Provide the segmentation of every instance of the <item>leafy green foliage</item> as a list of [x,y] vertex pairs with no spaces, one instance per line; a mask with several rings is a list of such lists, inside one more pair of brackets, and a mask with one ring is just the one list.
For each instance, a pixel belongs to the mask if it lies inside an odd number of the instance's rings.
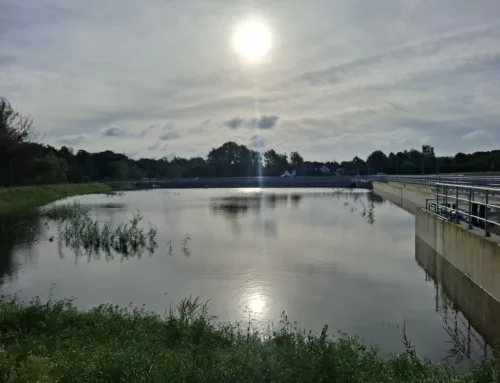
[[405,353],[384,358],[378,355],[376,350],[363,346],[357,339],[345,336],[329,337],[326,326],[320,334],[302,331],[292,326],[284,313],[280,325],[269,338],[252,329],[250,325],[219,323],[208,313],[207,306],[196,299],[184,299],[176,310],[171,310],[163,317],[142,309],[102,305],[88,311],[78,311],[71,301],[43,302],[36,300],[23,306],[16,299],[0,302],[0,382],[174,382],[178,381],[203,382],[413,382],[496,382],[499,376],[493,365],[487,364],[475,367],[470,372],[459,374],[442,365],[434,365],[418,356],[409,345]]

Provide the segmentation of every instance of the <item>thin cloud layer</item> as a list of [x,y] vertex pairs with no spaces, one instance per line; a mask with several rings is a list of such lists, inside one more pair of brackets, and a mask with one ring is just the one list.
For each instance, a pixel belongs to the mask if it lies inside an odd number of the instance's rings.
[[261,129],[265,130],[274,128],[279,120],[279,117],[274,115],[269,116],[265,115],[261,115],[263,116],[250,118],[234,117],[228,120],[224,121],[224,125],[232,129],[236,129],[240,127],[245,127],[255,129]]
[[178,133],[175,131],[171,131],[166,133],[165,133],[160,136],[159,139],[165,141],[172,140],[176,139],[180,137],[179,133]]
[[127,135],[127,133],[123,130],[119,128],[115,127],[111,127],[103,129],[102,134],[103,137],[126,137]]
[[[83,4],[61,0],[5,0],[0,3],[0,89],[19,111],[32,115],[41,134],[49,144],[68,145],[91,151],[108,149],[134,153],[138,156],[161,156],[165,147],[150,142],[156,137],[169,143],[169,151],[181,156],[204,155],[212,148],[230,140],[256,147],[265,139],[266,147],[288,152],[297,149],[304,157],[317,160],[350,159],[356,155],[364,157],[374,150],[394,151],[431,144],[439,155],[464,151],[487,150],[500,140],[498,101],[500,97],[500,4],[497,0],[380,1],[375,4],[360,0],[342,0],[331,2],[289,0],[285,9],[277,2],[235,3],[220,0],[179,2],[151,1],[147,8],[135,1],[91,0]],[[268,25],[274,43],[264,62],[251,64],[237,56],[232,47],[232,33],[239,20],[244,20],[256,11]]]

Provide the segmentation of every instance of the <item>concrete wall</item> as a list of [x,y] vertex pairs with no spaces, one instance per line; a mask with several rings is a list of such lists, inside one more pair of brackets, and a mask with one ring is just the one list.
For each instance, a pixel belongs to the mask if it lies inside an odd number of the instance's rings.
[[436,195],[429,188],[422,186],[391,182],[387,183],[377,182],[373,182],[373,192],[378,195],[392,202],[406,210],[414,214],[415,214],[417,207],[426,207],[426,199],[436,199]]
[[[490,345],[500,345],[500,303],[487,293],[473,281],[465,275],[420,238],[416,236],[415,245],[415,257],[416,261],[427,273],[430,278],[437,283],[437,289],[443,291],[456,308],[461,311],[470,323]],[[450,309],[451,302],[444,299],[440,304]],[[439,307],[442,311],[446,312],[445,307]],[[436,296],[441,296],[437,291]]]
[[498,301],[500,301],[500,248],[498,237],[486,238],[480,234],[461,225],[450,222],[439,216],[421,209],[417,209],[415,215],[415,232],[418,237],[444,258]]

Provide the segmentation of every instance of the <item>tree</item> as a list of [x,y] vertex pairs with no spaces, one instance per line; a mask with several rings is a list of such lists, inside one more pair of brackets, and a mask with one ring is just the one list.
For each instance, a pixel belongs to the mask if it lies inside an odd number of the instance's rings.
[[432,146],[428,145],[422,145],[422,155],[425,157],[430,159],[434,159],[435,157],[434,149]]
[[304,159],[303,158],[297,151],[294,151],[290,153],[290,161],[291,165],[295,165],[293,166],[299,165],[304,163]]
[[279,154],[272,149],[265,152],[264,155],[265,170],[267,175],[271,175],[276,176],[281,175],[286,170],[289,165],[288,163],[288,159],[286,154]]
[[423,145],[422,148],[422,163],[423,171],[425,171],[425,169],[431,169],[436,168],[436,173],[438,173],[438,163],[437,163],[433,147],[429,145]]
[[226,142],[221,147],[212,149],[207,156],[207,162],[213,174],[220,176],[240,176],[244,175],[251,176],[255,176],[257,172],[257,163],[256,161],[258,157],[255,152],[243,145],[239,145],[234,142]]
[[127,179],[129,175],[129,169],[128,164],[124,161],[115,161],[111,162],[107,165],[110,176],[111,179],[116,180],[122,181]]
[[9,101],[5,97],[0,97],[0,142],[3,144],[19,144],[30,141],[35,138],[34,124],[33,119],[29,116],[22,116],[19,112],[15,111]]
[[401,165],[400,170],[400,172],[405,175],[410,175],[416,173],[417,168],[416,167],[411,161],[406,161]]
[[376,150],[369,155],[366,161],[366,162],[370,167],[372,171],[372,173],[382,172],[386,171],[388,163],[388,157],[381,151],[380,150]]
[[29,181],[26,183],[47,184],[66,182],[66,175],[68,170],[68,166],[65,159],[51,155],[39,158],[33,158],[29,163],[27,170],[24,174],[25,181]]

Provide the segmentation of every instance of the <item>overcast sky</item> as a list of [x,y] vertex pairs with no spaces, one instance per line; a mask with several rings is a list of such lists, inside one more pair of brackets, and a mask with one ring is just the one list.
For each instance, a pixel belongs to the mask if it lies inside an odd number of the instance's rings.
[[[187,0],[0,0],[0,95],[8,98],[19,111],[32,115],[45,143],[94,151],[109,149],[139,157],[158,157],[175,154],[183,156],[206,155],[211,148],[230,140],[253,147],[273,148],[281,152],[297,150],[309,160],[344,160],[379,149],[389,152],[432,144],[438,155],[467,151],[500,149],[500,0],[267,0],[263,1]],[[256,62],[240,55],[234,41],[235,32],[250,19],[257,20],[269,34],[268,53]]]

